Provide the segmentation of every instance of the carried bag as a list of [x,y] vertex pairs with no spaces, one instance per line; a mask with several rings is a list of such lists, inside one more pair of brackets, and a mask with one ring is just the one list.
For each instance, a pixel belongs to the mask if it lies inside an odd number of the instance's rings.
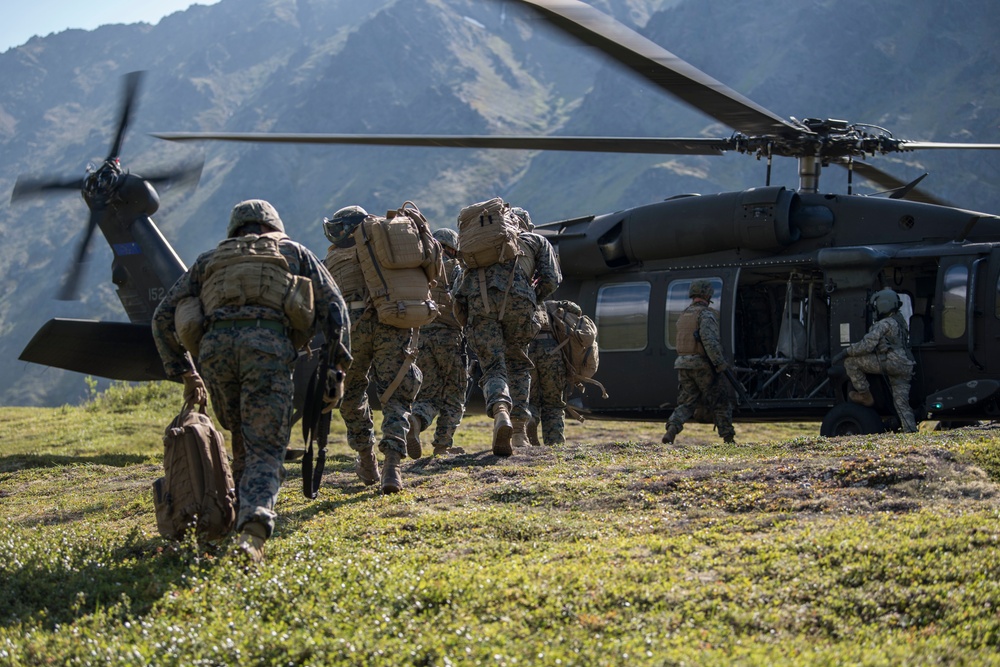
[[153,496],[158,530],[163,537],[179,541],[192,528],[200,540],[218,540],[229,534],[236,523],[236,491],[222,434],[216,429],[204,406],[186,403],[164,432],[164,475],[153,483]]
[[512,259],[519,254],[518,236],[520,228],[510,211],[509,207],[501,198],[497,197],[492,199],[467,206],[460,211],[458,218],[459,256],[467,267],[472,268],[486,267]]
[[[562,354],[567,373],[567,381],[570,387],[578,387],[585,391],[584,384],[591,384],[600,388],[603,398],[609,398],[605,387],[592,377],[597,373],[599,362],[599,349],[597,341],[597,327],[591,318],[581,312],[574,312],[573,308],[568,308],[557,301],[546,301],[545,306],[553,336],[558,344],[552,351],[560,350]],[[580,311],[578,306],[574,309]]]
[[438,241],[433,238],[426,220],[412,202],[406,201],[400,209],[388,212],[387,218],[367,217],[358,225],[354,232],[358,256],[370,297],[381,323],[405,329],[419,327],[435,319],[440,309],[430,294],[431,286],[443,277],[443,251]]

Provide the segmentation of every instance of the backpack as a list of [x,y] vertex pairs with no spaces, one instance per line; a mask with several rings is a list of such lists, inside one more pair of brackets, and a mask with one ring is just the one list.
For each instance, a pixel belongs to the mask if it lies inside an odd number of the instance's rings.
[[459,256],[467,267],[472,268],[486,267],[512,259],[520,254],[518,239],[520,228],[510,211],[508,206],[501,198],[497,197],[487,201],[473,204],[462,209],[458,217]]
[[200,540],[217,540],[229,534],[236,522],[236,491],[222,434],[215,428],[203,404],[196,410],[193,403],[186,404],[166,429],[164,437],[164,463],[165,475],[153,483],[153,496],[158,531],[164,538],[179,541],[188,530],[193,528]]
[[602,392],[602,398],[609,398],[603,384],[593,378],[599,366],[599,350],[597,342],[597,328],[593,320],[581,312],[579,307],[567,307],[568,302],[546,301],[545,306],[553,336],[558,344],[555,350],[561,350],[567,373],[567,382],[570,387],[579,387],[584,391],[583,383],[596,385]]
[[358,225],[353,234],[357,245],[357,254],[372,303],[381,323],[405,329],[419,327],[434,320],[440,310],[430,294],[431,286],[443,277],[443,252],[439,242],[433,238],[426,220],[412,202],[406,201],[400,209],[388,212],[386,219],[370,216]]

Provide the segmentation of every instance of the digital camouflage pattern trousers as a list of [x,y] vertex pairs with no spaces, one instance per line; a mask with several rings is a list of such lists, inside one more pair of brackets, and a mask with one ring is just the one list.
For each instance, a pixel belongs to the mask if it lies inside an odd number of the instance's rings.
[[205,333],[200,346],[201,374],[207,386],[213,407],[222,427],[230,431],[234,461],[232,469],[237,489],[239,505],[236,528],[239,532],[247,522],[256,522],[264,527],[269,537],[273,531],[276,517],[275,506],[278,493],[285,474],[283,462],[290,435],[293,395],[292,371],[296,355],[288,336],[269,329],[250,327],[215,329]]
[[540,421],[543,444],[551,446],[564,444],[566,393],[566,368],[561,351],[557,350],[558,344],[551,334],[541,334],[529,344],[528,355],[534,366],[531,376],[530,393],[530,409],[533,417]]
[[461,329],[448,326],[421,327],[417,362],[421,371],[423,379],[412,410],[422,421],[427,428],[436,417],[437,421],[432,444],[435,448],[452,447],[455,432],[463,417],[469,380],[465,356],[463,352],[463,338]]
[[706,368],[677,369],[680,389],[677,406],[668,419],[667,426],[674,426],[678,434],[682,429],[684,424],[692,418],[700,406],[711,414],[718,433],[724,440],[730,441],[736,436],[732,421],[732,402],[727,388],[722,382],[721,375],[710,368]]
[[511,294],[507,300],[502,319],[500,313],[504,293],[491,289],[489,293],[491,300],[490,312],[486,312],[481,298],[470,299],[467,332],[469,344],[479,361],[483,374],[481,384],[488,414],[492,417],[497,403],[505,403],[511,407],[511,418],[526,419],[530,416],[528,408],[531,363],[527,356],[527,346],[541,327],[534,302]]
[[[353,361],[345,379],[344,398],[339,411],[346,425],[349,447],[360,452],[375,444],[374,421],[367,394],[370,382],[374,381],[377,393],[381,396],[395,379],[406,359],[406,353],[411,337],[411,331],[380,323],[374,310],[352,311],[351,352]],[[379,449],[383,453],[390,449],[406,457],[405,440],[412,403],[421,385],[421,372],[415,363],[409,367],[398,386],[382,408],[383,416]]]
[[903,432],[913,432],[917,430],[914,416],[909,404],[910,382],[913,365],[901,362],[897,363],[887,360],[883,363],[876,354],[863,354],[855,356],[847,356],[844,360],[845,371],[857,391],[862,393],[870,391],[870,385],[866,374],[885,375],[891,391],[895,410],[900,419]]

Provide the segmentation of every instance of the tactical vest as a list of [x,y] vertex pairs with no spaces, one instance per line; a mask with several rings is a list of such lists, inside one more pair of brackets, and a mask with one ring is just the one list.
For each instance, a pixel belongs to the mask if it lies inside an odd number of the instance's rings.
[[279,252],[279,241],[286,236],[278,232],[259,235],[253,234],[226,239],[220,243],[207,262],[202,280],[200,297],[205,315],[210,318],[218,308],[252,306],[265,307],[275,311],[276,320],[285,321],[294,332],[293,342],[298,347],[303,338],[308,342],[315,323],[314,298],[310,278],[291,274],[286,258]]
[[706,307],[698,303],[687,308],[680,316],[677,322],[677,331],[676,346],[678,355],[698,355],[705,356],[705,350],[700,340],[696,335],[698,333],[700,316]]
[[344,299],[350,309],[362,307],[368,296],[368,292],[363,271],[357,256],[355,245],[341,248],[331,244],[324,263],[340,289]]

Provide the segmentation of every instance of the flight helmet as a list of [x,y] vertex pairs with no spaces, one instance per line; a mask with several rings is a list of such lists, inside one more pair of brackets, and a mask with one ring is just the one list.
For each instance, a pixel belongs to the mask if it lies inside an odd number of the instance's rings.
[[902,305],[902,301],[896,292],[890,288],[886,288],[873,294],[870,301],[871,306],[877,315],[878,319],[882,319],[898,311]]

